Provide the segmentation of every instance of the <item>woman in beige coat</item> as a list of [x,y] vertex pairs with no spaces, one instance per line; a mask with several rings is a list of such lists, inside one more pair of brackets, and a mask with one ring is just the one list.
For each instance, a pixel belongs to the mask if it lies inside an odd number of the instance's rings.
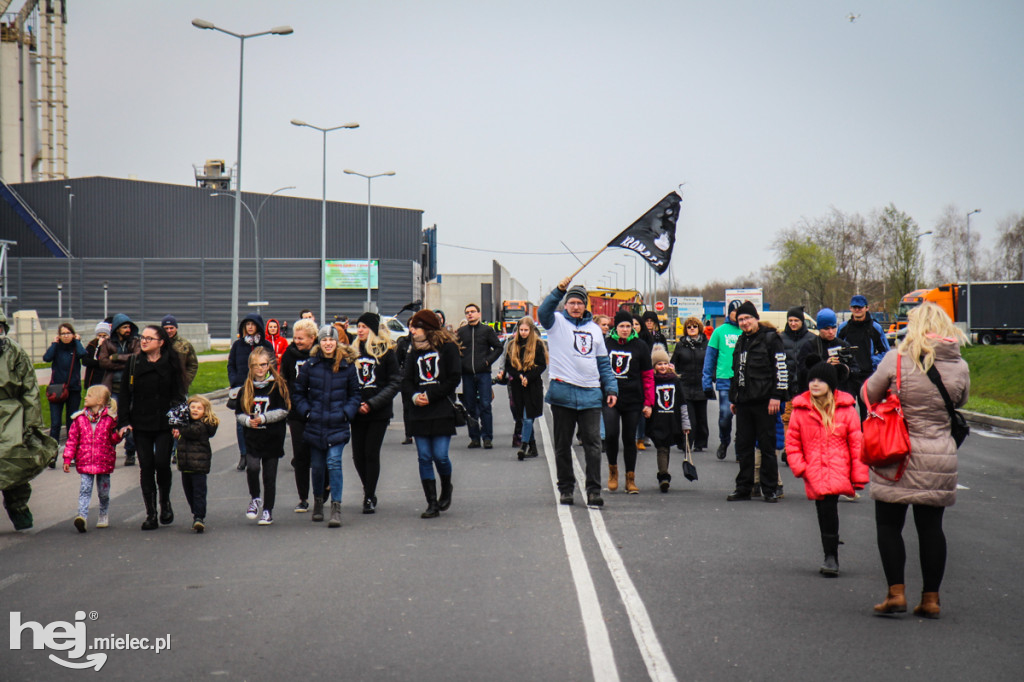
[[926,373],[934,365],[955,407],[960,407],[967,401],[970,381],[968,367],[960,353],[960,346],[968,343],[965,334],[954,325],[946,313],[934,303],[924,303],[909,313],[906,337],[896,350],[888,353],[865,385],[869,401],[874,403],[882,399],[890,388],[895,391],[896,363],[900,361],[901,385],[900,397],[911,442],[911,452],[905,472],[898,481],[887,480],[896,477],[897,464],[871,472],[871,497],[875,500],[877,543],[889,588],[886,600],[873,608],[878,615],[906,612],[904,569],[906,556],[902,533],[908,505],[912,505],[919,542],[923,584],[921,602],[914,610],[915,615],[938,619],[940,610],[938,593],[946,562],[946,542],[942,527],[943,510],[955,503],[957,480],[957,447],[951,435],[950,418],[939,390]]

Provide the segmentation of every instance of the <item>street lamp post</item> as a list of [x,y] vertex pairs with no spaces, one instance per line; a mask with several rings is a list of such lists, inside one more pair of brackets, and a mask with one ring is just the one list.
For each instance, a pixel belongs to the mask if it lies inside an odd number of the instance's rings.
[[627,284],[626,276],[626,265],[619,262],[615,262],[614,265],[622,268],[622,288],[625,288]]
[[967,228],[967,330],[968,338],[971,337],[972,330],[971,303],[972,266],[971,249],[970,221],[971,215],[981,212],[981,209],[975,209],[967,214],[966,218]]
[[338,129],[354,129],[359,127],[359,123],[353,122],[329,128],[319,127],[298,119],[292,119],[290,124],[301,127],[309,127],[322,132],[323,140],[322,193],[321,253],[320,274],[320,324],[326,324],[326,201],[326,133]]
[[290,35],[294,30],[289,26],[278,26],[266,31],[250,34],[241,34],[229,31],[217,26],[211,22],[197,18],[192,20],[192,25],[200,29],[217,31],[239,39],[240,43],[239,78],[239,94],[237,136],[235,195],[235,210],[233,232],[232,288],[229,337],[233,335],[238,326],[240,232],[242,203],[241,196],[242,164],[242,146],[244,49],[245,39],[269,35]]
[[[258,313],[263,302],[261,284],[261,264],[259,252],[258,227],[258,223],[259,217],[267,201],[271,197],[279,192],[296,188],[293,186],[287,186],[276,189],[265,197],[254,214],[246,202],[242,201],[242,205],[249,214],[254,224],[254,245],[256,265],[256,300],[254,303]],[[230,197],[230,194],[220,193],[212,193],[210,197]]]
[[[72,211],[74,194],[69,192],[68,197],[67,241],[68,257],[68,271],[67,275],[68,291],[68,317],[73,319],[72,302],[72,290],[71,286],[72,278],[72,249],[71,245],[72,225]],[[65,185],[66,191],[71,189],[71,185]]]
[[367,297],[365,305],[365,312],[375,312],[371,296],[371,273],[372,269],[371,252],[372,200],[371,190],[372,184],[372,179],[384,176],[392,176],[396,174],[392,171],[369,175],[345,168],[344,173],[365,178],[367,181],[368,190],[367,211]]
[[615,288],[618,289],[619,287],[618,272],[613,270],[609,270],[608,272],[610,276],[610,283],[612,281],[611,277],[614,277]]

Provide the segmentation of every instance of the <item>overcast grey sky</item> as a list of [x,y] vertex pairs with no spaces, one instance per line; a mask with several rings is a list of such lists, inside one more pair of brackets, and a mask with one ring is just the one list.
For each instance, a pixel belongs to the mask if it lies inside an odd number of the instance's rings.
[[[330,200],[365,202],[366,182],[340,171],[397,172],[374,182],[374,203],[423,209],[425,225],[437,223],[439,242],[475,248],[530,252],[597,249],[680,183],[686,182],[673,267],[677,283],[743,276],[771,261],[770,244],[777,230],[830,209],[866,213],[892,202],[929,230],[947,203],[984,210],[971,222],[991,247],[999,218],[1024,209],[1024,89],[1021,84],[1024,2],[849,0],[608,2],[604,0],[428,1],[101,0],[71,2],[68,37],[71,174],[113,176],[192,185],[192,164],[214,157],[235,161],[239,40],[190,26],[196,16],[236,32],[252,33],[289,23],[295,34],[246,40],[243,190],[266,192],[291,184],[295,196],[321,196],[321,133],[288,124],[293,117],[326,127],[357,120],[362,128],[329,133],[327,193]],[[497,258],[536,295],[576,268],[573,256],[498,255],[441,246],[440,272],[490,272],[490,258]],[[593,285],[618,262],[630,263],[624,251],[608,251],[580,276]]]

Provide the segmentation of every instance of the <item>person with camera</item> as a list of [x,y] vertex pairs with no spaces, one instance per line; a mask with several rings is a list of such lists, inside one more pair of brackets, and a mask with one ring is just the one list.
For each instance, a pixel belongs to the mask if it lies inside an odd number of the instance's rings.
[[850,378],[861,371],[856,356],[857,348],[837,336],[837,315],[831,308],[823,308],[818,313],[816,319],[819,335],[803,344],[797,357],[798,379],[797,393],[802,393],[808,390],[808,369],[806,361],[808,356],[815,355],[834,367],[838,375],[838,389],[852,394],[850,383]]
[[860,395],[860,387],[875,370],[890,348],[889,344],[880,324],[871,318],[866,297],[858,294],[852,297],[850,303],[851,318],[838,327],[837,337],[857,348],[856,357],[859,371],[852,373],[848,381],[851,394],[857,398],[861,422],[866,418],[867,406]]

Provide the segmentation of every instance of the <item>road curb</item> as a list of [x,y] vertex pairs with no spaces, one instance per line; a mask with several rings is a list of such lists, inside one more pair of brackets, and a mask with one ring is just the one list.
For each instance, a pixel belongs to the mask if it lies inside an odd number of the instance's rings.
[[1019,420],[994,416],[963,410],[960,411],[969,421],[992,426],[1006,430],[1024,433],[1024,420]]
[[227,397],[230,390],[230,388],[225,388],[223,389],[219,389],[208,393],[202,394],[206,398],[211,401]]

